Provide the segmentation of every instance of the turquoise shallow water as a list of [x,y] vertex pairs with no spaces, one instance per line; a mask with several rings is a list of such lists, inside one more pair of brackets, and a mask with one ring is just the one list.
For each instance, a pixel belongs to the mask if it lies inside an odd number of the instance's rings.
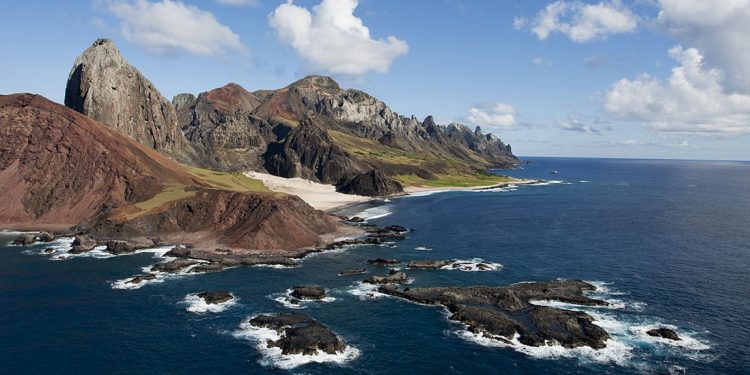
[[[395,199],[380,205],[351,208],[350,212],[383,217],[370,220],[378,224],[398,224],[416,229],[394,247],[361,247],[309,257],[296,269],[239,268],[220,273],[175,278],[133,290],[112,289],[112,283],[139,273],[141,268],[157,261],[150,253],[104,259],[82,258],[54,261],[38,253],[44,245],[27,248],[3,246],[0,250],[0,367],[6,373],[199,373],[427,373],[472,374],[480,373],[627,374],[645,373],[742,374],[750,370],[750,275],[750,163],[534,158],[535,163],[507,174],[554,179],[559,183],[504,189],[492,192],[452,192]],[[357,277],[341,278],[338,271],[365,267],[378,274],[386,271],[366,264],[366,260],[379,256],[412,259],[481,258],[504,266],[492,272],[409,271],[414,287],[475,284],[502,285],[520,281],[577,278],[596,282],[601,288],[598,296],[614,301],[617,309],[588,310],[614,338],[607,350],[596,352],[498,347],[465,335],[461,326],[447,320],[444,311],[387,298],[369,298],[358,293]],[[340,364],[308,364],[286,369],[296,363],[265,357],[239,326],[245,318],[261,313],[290,310],[277,300],[289,286],[303,283],[318,283],[329,289],[333,301],[307,304],[303,311],[330,327],[359,352],[355,358]],[[218,313],[193,314],[182,301],[187,294],[214,289],[232,291],[240,301]],[[641,331],[658,324],[673,325],[686,339],[679,347],[645,337]],[[0,243],[6,244],[13,236],[0,234]]]

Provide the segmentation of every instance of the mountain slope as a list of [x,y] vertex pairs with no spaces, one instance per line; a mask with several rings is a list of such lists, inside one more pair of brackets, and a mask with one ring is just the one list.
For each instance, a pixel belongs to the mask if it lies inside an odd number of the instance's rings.
[[0,96],[0,191],[5,192],[0,197],[0,225],[11,228],[61,230],[74,226],[101,239],[123,239],[140,236],[154,237],[166,241],[177,241],[211,248],[222,246],[245,250],[294,250],[319,244],[322,235],[336,231],[340,225],[337,220],[314,209],[295,196],[264,192],[246,178],[214,172],[188,169],[146,146],[139,144],[91,119],[39,96],[27,94]]
[[112,41],[107,39],[99,39],[76,59],[68,77],[65,96],[65,105],[128,136],[135,141],[176,157],[184,159],[189,152],[188,145],[178,125],[175,109],[160,93],[150,81],[124,59]]

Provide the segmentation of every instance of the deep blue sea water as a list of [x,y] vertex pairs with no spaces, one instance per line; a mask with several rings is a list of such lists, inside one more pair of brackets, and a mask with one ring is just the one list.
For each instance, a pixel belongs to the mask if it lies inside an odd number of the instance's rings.
[[[85,257],[56,261],[38,253],[45,245],[30,247],[0,246],[0,373],[337,373],[370,374],[419,373],[462,374],[498,373],[517,374],[637,374],[641,373],[742,374],[750,373],[750,163],[636,160],[533,158],[534,163],[508,173],[515,176],[554,179],[560,183],[490,192],[451,192],[394,199],[380,207],[356,207],[349,212],[391,213],[370,221],[379,224],[398,224],[417,229],[394,247],[361,247],[309,257],[296,269],[238,268],[219,273],[175,278],[133,290],[112,289],[113,282],[140,273],[140,268],[156,262],[151,253],[100,259]],[[365,267],[379,275],[386,271],[364,263],[375,256],[406,259],[483,259],[504,265],[494,272],[407,271],[414,280],[412,287],[479,284],[504,285],[520,281],[580,278],[604,287],[598,296],[617,302],[617,309],[588,310],[613,337],[610,347],[598,353],[554,349],[532,350],[484,345],[464,336],[462,326],[448,321],[442,310],[391,299],[352,295],[358,277],[341,278],[338,271]],[[328,326],[359,351],[359,356],[343,364],[309,364],[290,369],[278,369],[257,350],[256,344],[241,337],[240,323],[250,315],[290,310],[274,300],[292,285],[318,283],[329,289],[336,301],[307,304],[303,311]],[[181,302],[187,294],[213,289],[230,291],[239,297],[238,304],[218,313],[193,314]],[[671,325],[686,339],[677,347],[643,336],[646,326]],[[14,236],[0,233],[0,244],[6,244]]]

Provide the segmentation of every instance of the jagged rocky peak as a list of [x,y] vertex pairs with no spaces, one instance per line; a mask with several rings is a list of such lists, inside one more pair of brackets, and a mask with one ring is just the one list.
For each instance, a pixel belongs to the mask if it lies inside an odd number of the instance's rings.
[[182,109],[189,108],[195,105],[196,99],[195,95],[188,93],[183,93],[173,96],[172,103],[176,110],[178,111]]
[[334,93],[342,90],[339,85],[333,78],[327,76],[311,75],[303,78],[295,82],[287,87],[294,88],[315,88],[327,93]]
[[177,124],[177,115],[171,103],[163,97],[150,81],[124,59],[113,42],[108,39],[98,39],[76,59],[70,72],[66,86],[65,105],[124,134],[140,143],[174,155],[184,153],[187,144]]
[[200,94],[197,100],[202,101],[210,102],[213,107],[226,113],[232,113],[238,111],[249,113],[260,105],[261,101],[258,97],[244,88],[239,84],[231,82],[223,86]]

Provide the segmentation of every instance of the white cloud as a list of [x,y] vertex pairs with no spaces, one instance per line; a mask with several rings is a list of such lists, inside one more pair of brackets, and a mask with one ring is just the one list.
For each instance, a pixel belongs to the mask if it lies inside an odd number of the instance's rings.
[[165,52],[182,51],[199,55],[215,55],[225,53],[229,50],[248,52],[249,50],[240,40],[239,36],[228,27],[220,23],[212,13],[176,0],[163,0],[155,2],[144,0],[127,1],[117,0],[109,3],[109,11],[117,17],[120,21],[121,32],[127,40],[143,46],[149,50],[156,52]]
[[235,6],[256,6],[260,5],[260,4],[259,0],[215,0],[215,2],[222,5]]
[[396,58],[409,52],[407,42],[392,36],[382,39],[373,39],[368,28],[353,13],[358,4],[357,0],[324,0],[310,11],[306,8],[295,5],[292,0],[288,2],[279,6],[268,16],[270,24],[276,31],[280,39],[294,48],[301,57],[312,65],[313,69],[325,71],[329,73],[357,76],[373,72],[385,73]]
[[621,0],[610,0],[602,1],[596,4],[587,4],[577,0],[573,1],[557,1],[550,4],[540,11],[536,17],[531,20],[521,17],[516,17],[513,24],[516,29],[520,30],[529,28],[541,40],[547,39],[551,33],[558,32],[566,36],[573,41],[579,43],[605,39],[609,36],[614,34],[632,32],[636,30],[638,23],[638,17],[626,7],[622,5]]
[[482,107],[474,106],[469,109],[468,121],[476,125],[504,129],[511,129],[517,126],[515,117],[517,113],[516,109],[510,105],[502,103],[498,103],[489,107]]
[[647,128],[659,131],[697,133],[720,133],[731,134],[750,133],[750,95],[727,91],[723,88],[724,76],[722,70],[705,68],[703,56],[696,48],[683,49],[680,45],[669,49],[669,55],[679,63],[672,71],[670,77],[663,81],[644,73],[633,80],[623,79],[613,84],[608,92],[604,101],[604,108],[610,113],[623,119],[642,122]]
[[718,67],[727,75],[726,86],[734,90],[750,94],[750,53],[742,46],[747,46],[747,39],[750,34],[750,0],[723,0],[701,1],[669,0],[659,0],[661,8],[656,22],[663,28],[689,46],[697,48],[705,54],[707,65]]
[[576,119],[571,118],[566,120],[557,120],[557,126],[561,129],[567,131],[579,132],[583,133],[594,134],[601,134],[600,130],[597,129],[583,123]]

